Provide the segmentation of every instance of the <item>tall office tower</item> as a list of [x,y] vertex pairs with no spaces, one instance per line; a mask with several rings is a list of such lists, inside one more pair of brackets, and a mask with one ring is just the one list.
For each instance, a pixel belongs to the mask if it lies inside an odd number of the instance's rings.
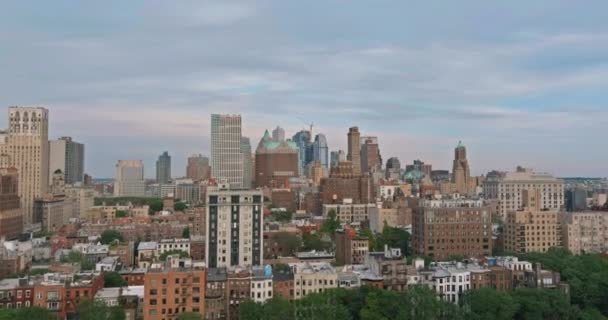
[[61,170],[65,176],[65,184],[73,184],[77,182],[83,182],[84,176],[84,145],[80,143],[73,141],[71,137],[62,137],[59,139],[49,141],[49,150],[50,154],[49,159],[49,182],[52,178],[53,173],[57,170]]
[[321,165],[326,168],[329,168],[329,151],[327,142],[326,138],[324,134],[317,134],[314,141],[313,146],[313,161],[319,161]]
[[15,168],[0,168],[0,237],[9,240],[17,238],[23,232],[23,216],[20,204],[20,199],[18,195],[18,170]]
[[139,160],[119,160],[116,166],[116,174],[114,184],[114,196],[145,196],[144,168],[143,161]]
[[466,148],[460,141],[455,150],[455,158],[453,162],[452,178],[452,182],[455,186],[454,187],[456,192],[462,194],[468,194],[470,190],[469,185],[470,175],[470,171],[466,153]]
[[293,136],[292,141],[295,142],[299,149],[299,171],[300,175],[304,175],[306,166],[311,162],[313,157],[312,154],[311,133],[305,130],[301,130]]
[[188,158],[186,171],[187,178],[191,179],[195,181],[200,181],[208,179],[211,173],[211,169],[209,165],[209,158],[205,157],[200,154],[196,155],[193,155]]
[[156,182],[159,183],[164,184],[168,183],[171,179],[171,157],[166,150],[159,157],[156,163]]
[[353,175],[361,175],[361,167],[360,150],[361,152],[360,143],[360,135],[358,127],[350,127],[348,134],[348,147],[347,160],[352,162],[353,168]]
[[399,159],[395,157],[392,157],[387,160],[386,165],[386,171],[385,175],[386,179],[393,180],[397,180],[400,178],[401,170],[401,165]]
[[242,154],[243,164],[243,187],[247,189],[251,188],[252,186],[253,175],[252,170],[252,149],[249,137],[241,137],[241,145],[240,149]]
[[516,172],[500,173],[497,172],[489,173],[483,185],[484,196],[488,199],[494,199],[498,200],[498,213],[503,219],[509,211],[521,209],[523,204],[523,199],[521,195],[523,190],[536,190],[540,191],[541,209],[549,210],[554,209],[560,209],[564,204],[564,181],[553,176],[547,173],[540,173],[534,172],[530,169],[518,167]]
[[272,140],[276,142],[281,142],[285,141],[285,130],[282,128],[278,126],[272,131]]
[[382,165],[382,161],[379,148],[378,141],[378,137],[367,136],[365,137],[361,137],[361,168],[362,172],[369,173],[375,172],[381,170]]
[[343,150],[339,150],[337,151],[332,151],[330,154],[330,167],[334,167],[338,165],[341,162],[346,161],[346,155],[344,151]]
[[281,142],[276,142],[272,140],[267,130],[265,134],[258,144],[255,155],[255,169],[254,173],[256,185],[258,187],[285,188],[289,186],[289,178],[298,177],[298,146],[293,142],[289,140]]
[[243,188],[244,185],[243,180],[244,173],[243,162],[243,155],[241,149],[241,115],[229,115],[211,114],[211,163],[212,177],[220,181],[224,180],[229,183],[232,188]]
[[9,107],[8,118],[8,132],[4,134],[4,139],[0,139],[0,163],[5,167],[17,167],[19,178],[19,195],[23,212],[23,220],[24,226],[29,226],[33,221],[33,213],[34,199],[43,197],[46,193],[49,185],[49,152],[48,129],[48,110],[40,107]]
[[207,201],[205,225],[207,229],[206,233],[205,250],[207,265],[211,268],[235,266],[243,266],[262,265],[263,243],[262,235],[263,217],[263,198],[262,191],[230,190],[223,184],[218,187],[210,187],[207,191]]

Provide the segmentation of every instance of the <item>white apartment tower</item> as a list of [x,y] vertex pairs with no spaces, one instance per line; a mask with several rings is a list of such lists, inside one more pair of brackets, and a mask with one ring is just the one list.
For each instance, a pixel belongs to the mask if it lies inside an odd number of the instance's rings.
[[114,196],[145,196],[144,168],[143,161],[139,160],[119,160],[116,166],[116,173],[114,185]]
[[49,185],[49,152],[48,129],[48,110],[40,107],[9,107],[8,114],[8,131],[4,134],[4,139],[0,139],[0,163],[17,168],[19,176],[19,194],[23,211],[23,217],[24,227],[33,224],[33,213],[34,199],[43,197],[46,193]]
[[243,155],[241,149],[241,115],[229,115],[211,114],[211,154],[212,162],[211,164],[212,176],[219,181],[225,181],[229,183],[231,188],[243,188],[244,184],[243,175],[244,177],[244,166]]
[[234,266],[257,266],[262,265],[263,244],[262,234],[263,218],[263,198],[262,191],[246,190],[229,190],[226,185],[209,189],[207,194],[206,221],[206,261],[209,268],[214,268]]
[[498,199],[498,214],[504,219],[508,211],[516,211],[523,208],[523,202],[522,191],[527,190],[532,191],[537,189],[540,193],[540,209],[555,210],[559,210],[564,204],[564,182],[548,173],[535,172],[530,169],[518,167],[516,172],[498,173],[492,173],[488,175],[483,185],[483,191],[487,199]]

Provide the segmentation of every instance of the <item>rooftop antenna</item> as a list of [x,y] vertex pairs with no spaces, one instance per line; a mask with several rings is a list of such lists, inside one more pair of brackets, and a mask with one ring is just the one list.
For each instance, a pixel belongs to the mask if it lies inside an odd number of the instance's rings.
[[310,122],[310,123],[307,122],[300,117],[298,116],[297,118],[308,126],[309,126],[309,133],[312,139],[312,133],[314,125],[314,122]]

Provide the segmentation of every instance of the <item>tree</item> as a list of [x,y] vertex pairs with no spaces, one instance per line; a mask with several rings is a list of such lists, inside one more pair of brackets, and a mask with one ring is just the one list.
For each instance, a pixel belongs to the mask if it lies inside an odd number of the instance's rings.
[[123,218],[127,216],[127,212],[122,210],[117,210],[115,213],[115,217],[118,218]]
[[201,314],[200,313],[190,312],[184,312],[186,313],[182,313],[178,316],[177,320],[201,320],[203,319]]
[[32,319],[41,320],[57,320],[57,316],[52,313],[48,310],[44,308],[36,307],[27,307],[29,308],[15,309],[0,309],[0,320],[34,320]]
[[186,238],[189,239],[190,237],[190,231],[189,227],[187,227],[183,229],[182,234],[182,238]]
[[331,247],[331,243],[323,241],[318,233],[314,233],[316,234],[304,234],[303,238],[303,242],[304,250],[318,250],[316,251],[326,250],[330,248]]
[[410,234],[403,229],[387,226],[389,225],[385,224],[382,232],[376,238],[376,250],[384,250],[384,246],[387,245],[393,248],[400,248],[403,255],[409,255],[409,250]]
[[273,212],[272,212],[271,216],[275,221],[282,222],[289,222],[292,220],[293,216],[293,212],[288,210],[284,211],[277,210]]
[[327,217],[323,223],[320,229],[321,232],[329,235],[332,239],[335,235],[335,231],[341,226],[340,221],[337,217],[336,211],[332,208],[328,213]]
[[364,229],[360,229],[359,234],[360,236],[365,237],[368,239],[369,245],[369,250],[376,250],[376,240],[373,233],[371,229],[367,228],[362,228]]
[[81,301],[81,303],[76,306],[76,312],[80,319],[95,320],[125,320],[126,316],[124,310],[120,309],[120,307],[108,307],[103,301],[96,300],[86,299],[88,300]]
[[466,315],[468,319],[480,319],[478,320],[487,319],[508,320],[513,318],[519,307],[517,303],[509,293],[501,292],[494,289],[486,288],[482,289],[468,291],[463,297],[461,304],[466,311]]
[[120,274],[116,272],[105,272],[104,275],[104,287],[106,288],[119,287],[123,287],[128,285],[126,281],[122,278]]
[[302,246],[302,239],[298,236],[294,234],[286,232],[277,232],[273,237],[274,241],[277,245],[285,250],[281,254],[285,256],[290,256],[296,253]]
[[150,200],[148,204],[151,216],[158,212],[163,210],[163,203],[161,199],[155,199],[157,198]]
[[117,240],[120,242],[124,241],[124,239],[122,235],[119,231],[115,230],[106,230],[101,234],[100,241],[103,244],[109,244]]
[[244,320],[260,320],[264,319],[264,313],[263,306],[251,300],[246,300],[239,305],[239,319]]
[[519,307],[513,318],[518,319],[578,319],[578,308],[574,308],[569,304],[565,295],[558,291],[552,290],[522,289],[518,289],[511,293],[515,302],[519,305]]
[[174,205],[174,210],[177,211],[181,212],[185,211],[188,207],[186,203],[181,201],[176,201]]
[[188,253],[184,251],[176,249],[172,250],[166,251],[160,255],[159,259],[162,261],[166,261],[167,257],[171,255],[179,255],[180,258],[185,258],[189,257]]

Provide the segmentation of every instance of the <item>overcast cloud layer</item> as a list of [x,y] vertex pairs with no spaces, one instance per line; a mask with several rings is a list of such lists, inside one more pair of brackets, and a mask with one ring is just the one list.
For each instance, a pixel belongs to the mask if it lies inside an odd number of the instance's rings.
[[[493,169],[509,170],[519,164],[565,176],[605,176],[608,160],[608,21],[608,1],[589,1],[366,1],[328,0],[320,1],[60,1],[4,1],[0,6],[0,106],[21,105],[41,105],[51,109],[51,138],[67,135],[87,144],[86,171],[97,177],[112,177],[117,159],[144,159],[148,177],[153,177],[155,158],[166,149],[173,157],[173,175],[185,174],[185,158],[192,153],[209,154],[209,113],[242,113],[245,134],[251,138],[254,149],[264,130],[281,124],[289,136],[314,121],[314,131],[326,133],[331,150],[345,149],[347,127],[357,124],[364,135],[378,135],[384,160],[397,155],[403,164],[419,158],[439,169],[449,169],[457,140],[462,140],[468,148],[473,173],[480,174]],[[0,126],[6,126],[6,111],[1,111]]]

